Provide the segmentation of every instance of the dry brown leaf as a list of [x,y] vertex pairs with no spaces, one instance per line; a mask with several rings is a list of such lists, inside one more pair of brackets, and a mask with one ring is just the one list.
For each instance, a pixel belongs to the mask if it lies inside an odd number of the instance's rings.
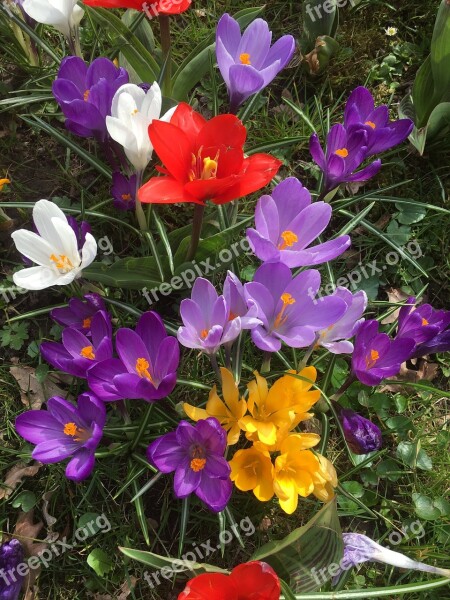
[[[410,297],[401,290],[393,288],[389,288],[386,292],[389,302],[394,303],[398,303],[403,302]],[[383,324],[390,324],[395,322],[398,318],[401,307],[398,307],[394,312],[380,322]]]
[[48,511],[49,502],[55,490],[51,490],[43,494],[43,503],[42,512],[44,516],[47,526],[48,530],[51,531],[52,527],[56,522],[57,518],[50,515]]
[[[21,513],[17,521],[13,536],[19,540],[24,548],[26,557],[37,556],[48,547],[47,543],[36,540],[43,526],[43,522],[34,523],[34,510],[32,509],[26,513]],[[24,596],[24,600],[34,600],[37,596],[37,588],[34,583],[40,572],[40,565],[36,568],[31,569],[25,579],[24,586],[25,591]]]
[[18,364],[19,365],[10,367],[10,372],[19,385],[22,403],[29,408],[37,411],[47,399],[53,396],[61,396],[66,397],[66,392],[55,383],[52,375],[48,377],[42,385],[37,379],[35,373],[35,369],[31,367]]
[[136,577],[132,576],[130,577],[131,589],[128,581],[124,582],[118,591],[118,595],[114,595],[114,597],[108,594],[95,594],[92,596],[94,600],[126,600],[134,589],[136,584],[138,580]]
[[[417,369],[409,369],[406,362],[402,364],[399,374],[391,378],[398,381],[403,381],[406,383],[416,383],[422,381],[433,381],[436,377],[440,366],[436,363],[431,363],[421,358],[416,360]],[[395,393],[399,392],[403,389],[402,386],[388,384],[382,387],[381,392],[388,391]],[[408,389],[406,385],[404,389]]]
[[36,461],[33,465],[27,466],[24,462],[20,462],[12,467],[8,472],[4,481],[0,488],[0,499],[7,498],[11,495],[14,490],[24,477],[31,477],[35,475],[43,465],[42,463]]

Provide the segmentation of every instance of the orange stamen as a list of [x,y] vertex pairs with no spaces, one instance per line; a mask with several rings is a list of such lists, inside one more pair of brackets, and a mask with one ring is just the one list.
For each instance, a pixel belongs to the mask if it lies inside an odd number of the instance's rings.
[[287,317],[284,315],[285,309],[286,311],[287,306],[294,304],[296,301],[291,294],[287,293],[281,294],[281,299],[283,303],[283,306],[281,310],[278,314],[273,325],[273,329],[276,329],[284,323]]
[[425,326],[429,324],[428,320],[424,318],[422,320],[422,326]]
[[344,147],[344,148],[339,149],[335,151],[335,154],[343,158],[346,158],[348,155],[349,154],[347,148]]
[[131,200],[131,196],[128,192],[127,194],[122,194],[121,196],[122,200],[127,201]]
[[205,467],[206,463],[206,459],[204,458],[195,458],[191,460],[190,465],[191,469],[195,472],[197,472],[201,470]]
[[90,90],[88,89],[84,92],[83,97],[84,101],[88,101],[90,93]]
[[374,122],[370,121],[366,121],[365,124],[366,125],[367,125],[373,129],[377,128],[376,127],[376,124]]
[[372,368],[380,357],[379,352],[373,349],[370,352],[370,358],[366,356],[365,362],[366,360],[366,365],[368,369]]
[[153,382],[153,378],[149,372],[149,362],[144,358],[138,358],[135,366],[137,374],[142,378],[146,378],[147,379],[151,382]]
[[241,53],[239,58],[241,63],[241,64],[250,65],[251,65],[250,56],[250,54],[248,53]]
[[49,257],[52,262],[54,262],[57,269],[63,271],[63,273],[70,271],[73,267],[72,263],[68,257],[64,255],[59,255],[59,259],[55,254],[53,254]]
[[292,247],[294,244],[298,242],[298,236],[293,232],[289,230],[286,230],[281,233],[280,237],[283,239],[283,243],[279,243],[278,248],[279,250],[283,250],[288,247]]
[[207,335],[208,337],[209,330],[205,329],[203,329],[200,334],[200,335],[202,339],[206,339]]
[[81,350],[80,354],[81,356],[90,360],[94,360],[95,358],[95,354],[93,351],[93,346],[90,345],[83,348]]
[[85,318],[83,321],[82,326],[83,328],[88,329],[91,327],[92,319],[93,318]]

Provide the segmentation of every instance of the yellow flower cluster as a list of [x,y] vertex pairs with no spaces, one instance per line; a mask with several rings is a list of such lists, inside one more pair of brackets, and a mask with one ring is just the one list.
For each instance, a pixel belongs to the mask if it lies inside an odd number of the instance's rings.
[[[299,373],[290,370],[269,387],[266,379],[255,372],[255,379],[248,383],[248,400],[240,398],[238,388],[230,371],[221,367],[223,400],[218,396],[216,386],[211,391],[205,409],[200,409],[185,403],[183,407],[187,415],[194,421],[214,416],[228,433],[228,445],[237,444],[242,430],[253,445],[249,448],[238,450],[230,462],[232,479],[239,490],[252,491],[259,500],[267,501],[276,495],[283,510],[290,515],[296,510],[299,496],[306,497],[311,494],[325,502],[333,498],[337,480],[336,472],[330,461],[321,455],[310,450],[320,442],[318,434],[292,432],[299,423],[312,417],[308,411],[320,397],[320,391],[311,390],[317,375],[315,367],[306,367]],[[277,454],[273,463],[271,453]]]

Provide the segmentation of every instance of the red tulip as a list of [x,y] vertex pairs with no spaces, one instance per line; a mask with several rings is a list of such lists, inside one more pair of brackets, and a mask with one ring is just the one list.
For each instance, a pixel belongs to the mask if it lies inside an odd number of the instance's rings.
[[83,0],[86,5],[97,7],[112,8],[131,8],[137,10],[146,12],[149,17],[154,17],[160,14],[179,14],[185,11],[190,7],[192,0]]
[[264,562],[254,561],[252,562],[244,563],[234,568],[229,576],[217,573],[199,575],[190,581],[183,592],[179,595],[178,600],[279,600],[281,591],[279,579],[271,567]]
[[139,189],[139,200],[144,203],[168,203],[191,202],[202,205],[209,199],[216,204],[223,204],[259,190],[270,182],[281,166],[281,161],[267,154],[255,154],[245,158],[243,148],[247,134],[246,128],[236,116],[229,114],[220,115],[208,121],[186,104],[180,102],[170,122],[154,121],[149,127],[149,136],[155,151],[165,166],[157,169],[166,175],[152,178]]

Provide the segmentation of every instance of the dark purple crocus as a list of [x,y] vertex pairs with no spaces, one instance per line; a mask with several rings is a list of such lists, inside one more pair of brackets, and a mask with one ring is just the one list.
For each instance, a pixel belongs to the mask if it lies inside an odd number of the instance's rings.
[[380,429],[371,421],[363,417],[351,409],[339,408],[339,419],[341,423],[346,441],[352,452],[359,455],[368,453],[379,450],[382,446],[382,434]]
[[57,323],[65,327],[71,327],[79,330],[85,335],[90,335],[92,319],[95,314],[99,311],[103,311],[105,317],[110,317],[107,313],[105,304],[101,296],[95,293],[84,294],[84,301],[75,297],[70,299],[68,307],[55,308],[50,313],[51,318]]
[[344,252],[351,244],[350,236],[346,235],[313,246],[309,245],[323,232],[330,222],[332,210],[330,205],[324,202],[312,202],[311,196],[308,190],[304,188],[298,179],[292,177],[283,181],[274,188],[271,195],[264,195],[258,201],[255,213],[255,219],[256,229],[251,228],[247,230],[247,237],[252,250],[261,261],[268,262],[281,262],[292,268],[316,265],[332,260]]
[[343,300],[335,296],[316,298],[321,282],[320,272],[316,270],[307,270],[292,278],[291,269],[282,263],[264,263],[255,273],[253,282],[246,284],[245,289],[246,298],[253,301],[258,307],[257,317],[261,320],[262,324],[253,329],[251,333],[253,341],[257,347],[265,351],[274,352],[280,350],[282,341],[291,347],[298,348],[310,346],[315,340],[317,331],[333,324],[342,317],[348,307]]
[[343,183],[365,181],[375,176],[381,168],[381,161],[378,159],[362,169],[357,171],[367,156],[368,133],[363,129],[354,129],[347,131],[340,123],[332,126],[327,136],[326,154],[323,150],[316,133],[311,135],[309,144],[311,155],[323,172],[324,177],[323,188],[323,194],[327,194]]
[[267,22],[259,18],[254,20],[241,35],[239,23],[227,13],[220,18],[216,32],[216,53],[218,65],[223,78],[227,86],[230,99],[230,111],[235,113],[241,104],[249,97],[265,88],[290,61],[295,50],[295,39],[290,35],[283,36],[271,47],[272,33],[269,29]]
[[108,315],[99,310],[92,318],[90,329],[91,337],[89,338],[80,331],[72,327],[67,327],[62,334],[62,343],[54,342],[43,342],[40,347],[43,358],[55,368],[80,378],[86,378],[88,370],[97,362],[109,359],[113,356],[112,335],[111,323]]
[[15,539],[11,540],[0,545],[0,600],[18,600],[21,590],[23,582],[25,576],[18,573],[17,570],[18,565],[24,562],[24,550],[19,540]]
[[403,119],[391,122],[389,119],[389,109],[387,105],[381,105],[375,108],[374,98],[367,88],[360,86],[353,90],[349,97],[345,108],[344,117],[344,126],[350,132],[354,129],[361,129],[362,126],[367,133],[367,156],[371,156],[385,151],[403,142],[410,134],[414,126],[413,122],[409,119]]
[[67,216],[67,220],[69,224],[73,230],[77,238],[78,245],[78,249],[81,250],[85,242],[86,236],[87,233],[91,233],[92,229],[89,223],[85,221],[78,222],[73,216]]
[[112,181],[111,194],[113,197],[113,204],[116,209],[123,211],[130,211],[135,209],[136,201],[136,184],[137,178],[135,174],[128,178],[119,172],[114,172],[112,176]]
[[32,453],[33,458],[45,464],[57,463],[69,457],[73,457],[67,465],[65,474],[68,479],[78,482],[88,477],[93,470],[95,461],[94,453],[102,437],[106,418],[106,411],[105,406],[93,393],[83,393],[78,398],[77,407],[57,395],[47,400],[47,410],[33,410],[23,413],[17,417],[15,424],[17,432],[27,441],[36,445]]
[[129,77],[126,70],[115,66],[113,62],[106,58],[102,57],[95,59],[89,66],[80,58],[76,56],[68,56],[62,60],[56,80],[52,83],[52,92],[66,119],[65,125],[68,130],[81,137],[95,137],[101,141],[107,140],[106,116],[111,115],[112,98],[121,85],[128,83]]
[[400,310],[398,320],[398,328],[396,338],[411,338],[415,340],[416,345],[411,357],[417,358],[427,354],[446,351],[450,349],[450,332],[448,328],[450,324],[450,311],[434,309],[430,304],[424,304],[415,308],[416,297],[409,297],[406,303]]
[[190,299],[185,299],[181,302],[180,313],[183,323],[177,332],[178,341],[185,347],[201,350],[209,355],[215,355],[219,349],[221,345],[232,343],[239,335],[243,327],[241,317],[233,313],[224,296],[218,294],[213,285],[206,279],[199,277],[194,284]]
[[395,375],[399,373],[402,363],[410,357],[415,345],[414,339],[408,338],[401,338],[392,340],[387,334],[378,332],[379,328],[379,323],[375,320],[368,320],[361,324],[356,334],[354,351],[352,357],[352,369],[357,378],[363,383],[367,385],[377,385],[384,379]]
[[165,434],[153,442],[147,449],[147,459],[163,473],[169,473],[174,472],[174,491],[177,498],[185,498],[194,493],[212,512],[220,512],[225,508],[232,494],[232,483],[229,476],[231,469],[224,455],[227,443],[227,436],[217,419],[211,417],[204,420],[200,420],[194,425],[182,420],[175,431]]
[[164,398],[172,392],[176,384],[177,372],[179,361],[179,346],[175,337],[168,336],[162,320],[158,314],[150,311],[143,314],[138,321],[135,331],[127,328],[119,329],[116,336],[116,350],[119,358],[110,358],[94,365],[88,372],[88,385],[103,401],[114,401],[124,399],[142,399],[151,402]]

